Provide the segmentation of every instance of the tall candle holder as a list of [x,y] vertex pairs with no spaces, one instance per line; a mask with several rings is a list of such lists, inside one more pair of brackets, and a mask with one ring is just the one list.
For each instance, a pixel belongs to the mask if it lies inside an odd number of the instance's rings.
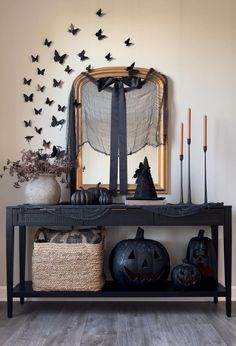
[[191,182],[190,165],[190,152],[191,138],[189,138],[187,139],[188,151],[188,193],[187,204],[192,204],[191,195]]
[[180,199],[179,204],[184,204],[183,197],[183,154],[181,154],[179,155],[180,163]]
[[206,160],[207,146],[204,145],[203,147],[204,155],[204,204],[207,204],[208,203],[207,192],[207,179],[206,164]]

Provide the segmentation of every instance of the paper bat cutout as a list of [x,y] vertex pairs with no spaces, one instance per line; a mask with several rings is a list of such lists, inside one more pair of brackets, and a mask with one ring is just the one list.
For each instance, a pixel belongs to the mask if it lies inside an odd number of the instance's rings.
[[34,108],[34,111],[35,115],[41,115],[42,109],[43,108],[38,109]]
[[55,157],[59,159],[64,157],[65,155],[65,150],[60,150],[60,148],[58,145],[57,148],[54,144],[51,155],[52,159],[53,158]]
[[73,24],[71,24],[69,30],[67,31],[73,34],[71,35],[75,35],[81,30],[79,28],[75,28]]
[[73,103],[74,107],[77,107],[75,108],[80,107],[81,107],[82,104],[81,103],[76,100],[78,99],[75,99]]
[[24,137],[28,143],[32,140],[33,137],[34,139],[34,136],[26,136]]
[[60,62],[58,63],[63,64],[65,60],[68,56],[67,54],[60,55],[58,51],[56,49],[54,52],[54,61],[56,62]]
[[138,69],[134,69],[135,63],[134,61],[131,65],[126,68],[126,70],[127,70],[129,75],[132,76],[138,74],[140,71]]
[[123,42],[125,43],[127,47],[129,47],[135,44],[134,43],[130,42],[130,38],[127,39]]
[[111,53],[108,53],[105,57],[107,61],[110,61],[115,59],[111,56]]
[[50,41],[46,38],[45,37],[44,44],[45,46],[50,47],[53,42],[54,41]]
[[59,87],[59,89],[62,85],[62,81],[60,80],[61,81],[57,81],[54,77],[53,79],[53,87]]
[[65,119],[57,120],[57,119],[54,115],[52,116],[51,127],[55,127],[61,125],[61,129],[63,125],[64,125],[65,121]]
[[25,127],[31,127],[32,123],[30,119],[29,121],[24,120],[24,123]]
[[31,54],[31,59],[33,63],[35,62],[39,62],[39,55],[34,56],[32,55]]
[[88,73],[92,72],[92,68],[90,63],[86,68],[86,69]]
[[67,65],[64,71],[68,73],[69,74],[73,72],[74,70],[72,68],[71,69],[69,65]]
[[24,98],[24,101],[27,102],[33,102],[33,100],[34,94],[32,93],[29,95],[23,94]]
[[99,39],[97,40],[102,40],[106,38],[107,38],[107,36],[101,33],[104,31],[101,29],[99,29],[95,34],[95,36]]
[[59,103],[58,105],[58,111],[60,111],[65,112],[66,108],[66,106],[61,106]]
[[50,100],[47,96],[45,103],[46,104],[48,104],[50,106],[53,104],[54,100]]
[[106,14],[102,11],[101,7],[96,13],[97,16],[101,17],[105,15]]
[[41,71],[38,67],[37,70],[37,74],[40,75],[44,75],[45,71],[45,69],[41,69]]
[[33,79],[28,79],[28,80],[24,77],[23,81],[24,85],[30,85],[32,80]]
[[34,128],[37,133],[40,134],[41,134],[42,130],[42,128],[38,128],[35,126]]
[[39,84],[37,87],[37,91],[44,92],[45,88],[45,86],[42,86],[42,88]]
[[43,140],[43,146],[45,149],[46,151],[46,149],[50,149],[51,143],[50,141],[47,142],[44,138]]
[[83,61],[89,59],[89,57],[87,56],[85,56],[85,52],[87,51],[83,50],[77,55],[79,56],[81,61]]

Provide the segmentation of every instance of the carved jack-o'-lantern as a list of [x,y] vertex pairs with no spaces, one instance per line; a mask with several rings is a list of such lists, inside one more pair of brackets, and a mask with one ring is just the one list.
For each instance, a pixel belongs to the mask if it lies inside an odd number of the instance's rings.
[[185,290],[190,289],[197,288],[199,285],[201,281],[201,274],[197,267],[193,265],[187,263],[186,259],[184,259],[182,264],[175,267],[172,271],[171,276],[173,283],[176,288],[185,289]]
[[168,252],[162,244],[156,241],[148,239],[144,239],[144,230],[139,227],[137,231],[135,239],[124,240],[118,243],[114,248],[111,253],[109,261],[111,274],[113,278],[118,284],[124,288],[151,288],[160,285],[168,276],[170,268],[170,262]]
[[189,242],[187,250],[187,259],[188,263],[195,265],[200,271],[202,275],[202,280],[203,284],[210,284],[217,279],[217,261],[215,249],[212,241],[209,237],[204,237],[204,230],[200,229],[197,237],[193,237]]

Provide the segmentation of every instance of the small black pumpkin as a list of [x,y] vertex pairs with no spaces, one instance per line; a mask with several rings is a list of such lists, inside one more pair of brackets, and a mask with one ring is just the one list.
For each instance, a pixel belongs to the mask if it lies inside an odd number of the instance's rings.
[[170,269],[170,262],[168,253],[164,246],[159,242],[149,239],[144,239],[144,229],[138,227],[135,239],[131,239],[123,240],[116,245],[111,252],[109,260],[110,270],[113,278],[122,288],[141,289],[150,289],[159,285],[167,279]]
[[200,271],[202,276],[202,282],[204,285],[208,285],[216,281],[217,277],[217,261],[215,249],[212,241],[209,237],[204,237],[204,230],[200,229],[197,237],[194,237],[190,239],[187,250],[187,256],[186,256],[188,263],[195,265]]
[[171,275],[172,281],[175,287],[181,289],[187,290],[189,289],[193,289],[199,287],[201,282],[201,274],[197,267],[193,265],[187,263],[186,259],[183,259],[183,263],[173,268]]
[[93,204],[93,194],[89,191],[82,188],[79,190],[77,190],[72,194],[71,199],[71,203],[77,205],[88,205]]
[[[110,190],[104,187],[100,187],[101,183],[100,181],[95,187],[90,188],[87,190],[93,194],[94,204],[108,204],[112,203],[112,196]],[[101,196],[104,196],[104,194],[108,196],[104,198],[103,197],[100,199]]]
[[109,191],[108,190],[106,191],[100,191],[99,202],[100,205],[104,205],[111,204],[112,202],[112,197]]

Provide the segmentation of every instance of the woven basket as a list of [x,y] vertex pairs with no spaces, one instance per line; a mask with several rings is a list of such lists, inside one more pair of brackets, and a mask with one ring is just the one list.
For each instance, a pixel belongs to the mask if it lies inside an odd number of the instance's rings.
[[99,244],[81,243],[74,244],[62,243],[34,243],[32,258],[32,280],[33,290],[38,291],[97,291],[101,290],[104,284],[104,236],[102,240]]

